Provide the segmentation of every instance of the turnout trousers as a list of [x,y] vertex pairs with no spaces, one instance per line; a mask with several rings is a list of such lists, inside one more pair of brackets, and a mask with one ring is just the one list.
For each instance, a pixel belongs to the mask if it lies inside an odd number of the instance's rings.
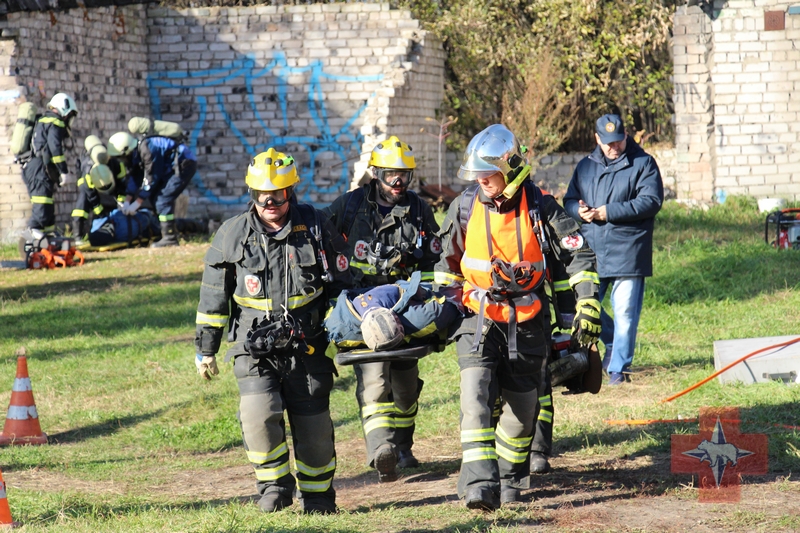
[[186,188],[194,175],[196,170],[196,161],[186,160],[180,173],[175,173],[171,176],[160,190],[156,191],[151,194],[150,200],[158,214],[160,222],[170,222],[175,220],[175,206],[177,199]]
[[41,158],[33,157],[23,168],[23,180],[27,188],[32,205],[32,213],[27,227],[41,230],[46,233],[55,231],[55,216],[54,195],[57,184],[51,180]]
[[412,449],[415,420],[418,410],[418,401],[423,384],[420,379],[417,361],[395,361],[366,363],[354,365],[354,369],[357,380],[356,396],[358,400],[367,453],[367,462],[370,467],[374,467],[374,458],[377,448],[385,443],[389,443],[398,451],[406,451]]
[[[291,370],[285,375],[278,372],[268,360],[253,358],[237,344],[229,353],[239,351],[234,360],[234,372],[240,392],[239,417],[247,456],[255,471],[258,491],[262,496],[269,492],[277,492],[292,498],[296,486],[303,505],[312,500],[323,499],[335,507],[335,493],[332,483],[336,467],[333,426],[329,409],[329,396],[333,386],[333,373],[310,374],[306,372],[301,356],[292,357]],[[290,425],[296,468],[296,479],[290,465],[284,411]]]
[[[461,380],[460,415],[461,431],[462,463],[457,487],[458,495],[463,498],[468,489],[474,487],[488,488],[499,498],[502,485],[525,490],[530,486],[529,459],[534,424],[539,407],[538,398],[546,372],[545,362],[548,350],[547,335],[534,320],[517,325],[518,359],[514,361],[509,360],[507,346],[508,325],[487,321],[482,330],[483,338],[476,353],[472,351],[477,320],[473,317],[465,320],[457,334],[457,349]],[[499,417],[494,425],[493,414],[498,393],[501,399]]]

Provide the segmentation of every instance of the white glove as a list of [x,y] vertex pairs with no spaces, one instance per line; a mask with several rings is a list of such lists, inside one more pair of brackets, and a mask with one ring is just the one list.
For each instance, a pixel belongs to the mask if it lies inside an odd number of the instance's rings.
[[209,356],[200,354],[196,354],[195,362],[198,373],[206,380],[210,380],[212,375],[217,376],[219,372],[217,365],[215,356]]
[[129,204],[128,210],[125,214],[130,216],[135,215],[138,210],[142,204],[142,200],[137,200]]
[[71,173],[60,173],[59,187],[63,187],[67,185],[75,184],[77,180],[76,180],[75,176]]
[[130,207],[130,202],[126,200],[120,207],[120,210],[123,215],[127,215]]

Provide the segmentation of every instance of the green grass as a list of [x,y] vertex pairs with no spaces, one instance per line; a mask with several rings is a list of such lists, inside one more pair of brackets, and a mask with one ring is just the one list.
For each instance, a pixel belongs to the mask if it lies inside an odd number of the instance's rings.
[[[573,526],[556,521],[565,514],[557,506],[504,509],[490,515],[471,514],[451,498],[424,505],[403,504],[351,506],[335,517],[305,517],[293,511],[263,516],[249,500],[254,485],[251,472],[237,495],[216,495],[207,476],[246,465],[237,421],[238,395],[230,364],[221,364],[221,377],[208,383],[198,379],[193,366],[194,319],[206,243],[194,243],[171,250],[140,249],[90,255],[86,265],[60,271],[0,271],[0,411],[7,407],[16,366],[15,351],[24,346],[41,424],[50,437],[50,445],[0,448],[0,468],[10,482],[8,497],[14,519],[25,524],[25,531],[45,532],[136,531],[249,532],[437,531],[441,533],[523,531],[537,526],[570,531]],[[556,396],[555,451],[571,462],[569,472],[588,489],[615,476],[614,462],[668,458],[672,433],[697,433],[697,424],[608,425],[606,419],[649,419],[695,417],[702,406],[739,406],[743,432],[769,435],[769,473],[762,483],[772,483],[775,492],[796,498],[800,487],[791,474],[800,470],[800,433],[777,428],[774,424],[799,425],[800,386],[776,383],[722,386],[716,379],[668,404],[657,402],[713,373],[713,341],[734,338],[800,334],[799,252],[774,250],[763,242],[764,219],[751,200],[733,198],[706,211],[668,202],[657,218],[655,276],[648,280],[632,385],[614,390],[604,389],[599,395]],[[428,472],[451,475],[458,470],[458,371],[453,348],[421,360],[423,388],[416,441],[435,450],[436,459],[425,465]],[[352,368],[342,367],[331,397],[339,460],[338,480],[373,476],[358,458],[362,447]],[[625,485],[635,494],[696,499],[696,492],[681,487],[691,476],[673,476],[656,466],[632,471],[642,483]],[[720,527],[771,531],[798,529],[798,513],[777,516],[749,510],[726,514]],[[16,246],[0,247],[1,260],[16,259]],[[15,474],[30,481],[16,488]]]

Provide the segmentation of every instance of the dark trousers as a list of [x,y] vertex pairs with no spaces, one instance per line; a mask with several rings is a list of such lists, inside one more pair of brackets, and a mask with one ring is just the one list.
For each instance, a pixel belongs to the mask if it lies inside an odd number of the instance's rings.
[[23,167],[23,180],[27,188],[32,204],[32,212],[28,227],[48,232],[55,230],[55,219],[54,194],[57,184],[51,180],[41,158],[34,157]]
[[196,162],[188,160],[182,163],[180,173],[174,174],[170,177],[161,189],[152,193],[150,199],[159,217],[159,222],[167,222],[175,220],[175,206],[176,200],[186,188],[194,175],[196,170]]

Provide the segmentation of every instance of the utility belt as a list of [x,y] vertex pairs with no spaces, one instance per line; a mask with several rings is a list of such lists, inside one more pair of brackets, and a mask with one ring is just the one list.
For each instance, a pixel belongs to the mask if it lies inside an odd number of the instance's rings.
[[286,375],[291,369],[291,358],[296,353],[309,353],[309,347],[305,340],[304,334],[295,319],[289,313],[284,313],[259,320],[254,318],[245,343],[245,348],[252,357],[269,361],[278,372]]

